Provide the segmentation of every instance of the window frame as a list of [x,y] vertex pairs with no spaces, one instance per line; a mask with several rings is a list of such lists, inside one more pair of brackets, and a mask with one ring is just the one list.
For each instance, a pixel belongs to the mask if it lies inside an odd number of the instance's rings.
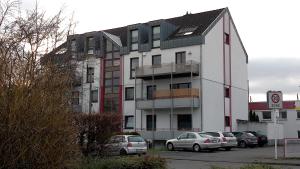
[[[192,128],[192,114],[177,114],[177,130],[191,130]],[[189,125],[191,126],[186,127],[185,125],[187,124],[184,124],[188,121],[182,122],[184,121],[180,121],[184,116],[188,116],[188,118],[183,120],[190,120],[190,124]]]
[[230,34],[225,32],[224,33],[224,43],[228,45],[230,45]]
[[[287,112],[285,109],[284,111],[280,111],[279,114],[279,119],[282,120],[287,120]],[[284,116],[286,117],[283,117],[283,115],[284,113],[285,115]]]
[[[160,31],[161,27],[159,25],[157,26],[152,26],[151,32],[152,34],[152,48],[160,48]],[[159,28],[159,34],[158,32],[159,36],[157,37],[155,37],[156,33],[155,35],[154,30],[155,28]],[[158,40],[159,44],[158,46],[154,46],[155,43],[153,42],[157,42]]]
[[[125,120],[124,124],[124,128],[127,129],[134,129],[134,116],[132,115],[125,115],[124,122]],[[132,118],[132,127],[130,126],[128,126],[128,119],[131,118]]]
[[231,98],[231,96],[230,87],[226,86],[224,88],[224,97],[227,98]]
[[[79,105],[80,103],[80,92],[78,91],[73,91],[72,94],[72,105]],[[76,92],[76,96],[75,94]],[[75,101],[76,99],[76,103]],[[75,96],[77,97],[74,97]],[[74,104],[75,103],[77,104]]]
[[132,65],[133,61],[133,60],[137,60],[138,64],[137,68],[138,66],[139,68],[139,57],[132,57],[134,58],[130,58],[130,79],[133,79],[132,75],[134,71],[135,73],[135,68],[132,68],[132,67],[133,63]]
[[87,72],[86,83],[94,83],[94,73],[95,75],[94,71],[95,73],[95,68],[93,67],[87,67]]
[[[125,101],[129,101],[134,100],[134,87],[125,87]],[[129,98],[128,94],[128,90],[132,90],[132,94],[133,92],[132,97],[131,99],[131,97]]]
[[[272,119],[272,115],[271,111],[263,111],[262,114],[262,119],[265,120],[271,120]],[[263,118],[265,117],[264,114],[266,113],[270,114],[270,118]]]
[[90,96],[91,95],[90,97],[91,101],[91,103],[98,103],[99,98],[98,100],[99,95],[98,90],[99,89],[94,89],[96,90],[91,90]]
[[[186,64],[186,51],[179,51],[181,52],[176,52],[175,55],[175,64]],[[180,63],[178,63],[178,59],[179,61],[178,57],[182,57],[180,59]],[[184,63],[183,61],[184,59]]]
[[[88,38],[87,36],[87,46],[86,44],[87,49],[87,53],[88,55],[92,55],[96,52],[94,52],[95,48],[95,40],[93,36],[89,36]],[[91,53],[89,52],[92,51]]]
[[[147,115],[146,116],[146,130],[148,131],[152,131],[152,115]],[[156,115],[153,115],[154,117],[154,124],[153,129],[155,132],[156,128],[156,122],[157,124],[156,118],[157,120]],[[150,120],[148,119],[151,119],[151,122],[149,123]]]
[[[134,29],[130,31],[130,51],[138,51],[139,47],[138,43],[139,41],[139,33],[138,29]],[[137,35],[136,40],[133,40],[134,37],[132,36],[135,31],[137,32]],[[137,48],[135,49],[133,49],[133,45],[137,45]]]
[[297,119],[300,119],[300,110],[295,111],[297,112]]
[[231,116],[225,116],[224,121],[225,119],[224,124],[225,122],[225,127],[230,127],[231,126],[230,117]]
[[[152,55],[152,65],[155,66],[161,66],[161,55]],[[155,58],[159,58],[159,64],[155,64],[154,62]]]

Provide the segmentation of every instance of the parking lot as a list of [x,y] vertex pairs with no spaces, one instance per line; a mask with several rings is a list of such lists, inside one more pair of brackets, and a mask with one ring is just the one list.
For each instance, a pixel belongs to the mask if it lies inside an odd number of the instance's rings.
[[[276,167],[285,168],[300,168],[300,158],[288,159],[283,159],[283,147],[278,147],[278,155],[279,159],[274,161],[274,147],[264,147],[262,148],[248,148],[244,149],[240,148],[235,148],[230,151],[225,151],[221,150],[213,152],[209,152],[203,151],[204,152],[181,151],[161,151],[158,155],[167,159],[169,168],[172,169],[194,169],[211,168],[211,166],[215,166],[237,168],[248,164],[263,163],[268,164]],[[294,149],[300,153],[300,145],[295,145]]]

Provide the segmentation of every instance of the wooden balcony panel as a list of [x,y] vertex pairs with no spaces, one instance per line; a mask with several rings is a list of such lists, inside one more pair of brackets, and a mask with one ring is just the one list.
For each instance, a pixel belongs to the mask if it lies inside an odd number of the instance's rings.
[[173,89],[172,93],[171,90],[158,90],[154,92],[154,98],[157,99],[165,99],[172,98],[173,95],[173,98],[182,98],[195,97],[199,97],[199,89],[193,88],[189,89],[191,88],[187,88],[185,89]]

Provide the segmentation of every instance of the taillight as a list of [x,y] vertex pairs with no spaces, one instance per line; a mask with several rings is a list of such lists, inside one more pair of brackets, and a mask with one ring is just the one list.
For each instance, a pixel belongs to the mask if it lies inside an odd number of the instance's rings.
[[132,143],[129,142],[127,145],[127,147],[132,147]]
[[226,138],[225,137],[222,138],[224,143],[225,141],[226,143]]
[[207,139],[203,142],[205,143],[209,143],[212,142],[208,139]]

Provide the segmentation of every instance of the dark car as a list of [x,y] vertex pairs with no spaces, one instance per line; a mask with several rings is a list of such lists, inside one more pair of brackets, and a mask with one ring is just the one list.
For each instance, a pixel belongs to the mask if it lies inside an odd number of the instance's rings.
[[266,144],[268,144],[268,140],[267,136],[259,132],[253,131],[244,131],[247,132],[254,134],[253,135],[257,137],[258,141],[258,145],[261,147],[262,147]]
[[235,136],[237,138],[238,146],[243,148],[250,147],[254,147],[258,144],[257,141],[258,140],[257,137],[252,134],[248,132],[232,132]]

